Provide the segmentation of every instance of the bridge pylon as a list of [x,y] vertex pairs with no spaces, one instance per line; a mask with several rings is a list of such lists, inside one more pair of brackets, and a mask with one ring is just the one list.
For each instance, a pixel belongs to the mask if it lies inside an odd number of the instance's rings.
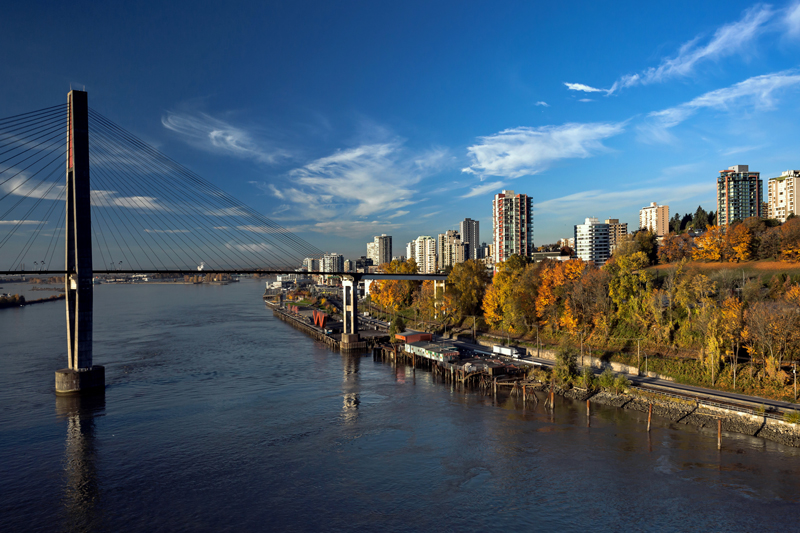
[[358,323],[358,284],[360,280],[360,276],[356,274],[343,276],[342,282],[343,294],[343,325],[342,344],[346,344],[359,342]]
[[72,91],[68,93],[67,167],[66,172],[66,245],[65,269],[66,309],[68,352],[68,367],[55,372],[55,389],[57,394],[75,393],[104,388],[104,367],[93,365],[92,354],[93,310],[93,284],[91,226],[91,193],[89,163],[88,99],[86,91]]

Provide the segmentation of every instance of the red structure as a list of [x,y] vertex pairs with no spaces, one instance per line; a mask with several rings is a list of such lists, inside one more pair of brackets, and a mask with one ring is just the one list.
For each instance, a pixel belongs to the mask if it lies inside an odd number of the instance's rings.
[[320,311],[314,310],[312,312],[314,324],[319,327],[324,329],[327,321],[328,315]]

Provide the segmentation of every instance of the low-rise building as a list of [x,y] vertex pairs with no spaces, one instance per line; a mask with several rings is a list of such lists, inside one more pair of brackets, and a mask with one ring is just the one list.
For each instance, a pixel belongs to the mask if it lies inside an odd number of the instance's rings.
[[612,254],[617,244],[621,242],[624,237],[628,234],[628,223],[620,223],[619,219],[606,219],[605,223],[609,225],[609,243],[611,252]]
[[418,342],[405,343],[405,351],[416,355],[425,358],[440,362],[452,362],[460,359],[460,353],[458,349],[453,346],[444,345],[423,341]]

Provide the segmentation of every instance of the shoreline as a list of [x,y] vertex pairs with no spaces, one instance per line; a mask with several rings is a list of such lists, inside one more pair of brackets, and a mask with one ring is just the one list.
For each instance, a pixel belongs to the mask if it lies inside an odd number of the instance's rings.
[[[577,388],[566,389],[556,385],[552,391],[562,397],[574,401],[587,401],[587,407],[594,403],[624,409],[648,413],[651,405],[653,415],[669,421],[669,425],[685,425],[700,428],[719,426],[720,431],[735,433],[766,439],[788,446],[800,448],[800,425],[777,419],[767,414],[750,413],[720,405],[712,405],[693,395],[678,396],[633,386],[627,393],[618,394],[602,391],[589,391]],[[522,395],[523,402],[528,401],[526,391],[547,392],[551,384],[529,380],[499,381],[495,377],[490,387],[483,380],[478,387],[478,380],[472,379],[474,385],[470,387],[470,376],[458,377],[457,373],[444,368],[440,363],[419,359],[402,362],[415,368],[428,369],[435,377],[445,382],[450,381],[479,394],[483,388],[484,394]],[[309,324],[302,323],[297,319],[287,315],[275,306],[268,303],[266,307],[273,311],[273,315],[316,340],[323,342],[332,350],[337,350],[339,342]],[[377,360],[377,353],[381,354],[381,360],[389,359],[396,364],[408,358],[405,353],[375,347],[373,351],[373,358]],[[502,387],[512,386],[510,392],[503,392]]]

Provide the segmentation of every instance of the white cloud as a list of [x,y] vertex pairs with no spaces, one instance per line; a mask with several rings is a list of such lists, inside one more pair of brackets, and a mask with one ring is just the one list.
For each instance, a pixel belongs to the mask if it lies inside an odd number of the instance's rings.
[[267,184],[258,185],[264,190],[290,203],[294,208],[286,211],[288,216],[295,218],[308,218],[317,221],[341,217],[347,218],[363,217],[395,211],[395,216],[408,213],[400,209],[418,202],[419,195],[416,187],[422,179],[439,171],[450,159],[448,152],[442,149],[413,153],[406,149],[401,141],[395,140],[389,142],[365,144],[356,147],[338,151],[331,155],[317,159],[288,173],[291,185],[286,186]]
[[480,196],[496,190],[500,190],[505,184],[502,182],[489,182],[471,188],[467,194],[461,196],[461,198],[467,198],[471,197]]
[[586,158],[606,150],[601,140],[620,134],[624,129],[624,123],[570,123],[559,126],[547,126],[535,128],[521,127],[505,130],[493,135],[479,138],[478,143],[467,148],[473,163],[461,172],[477,174],[482,177],[493,176],[516,178],[541,172],[557,161],[570,158]]
[[800,38],[800,2],[797,2],[786,9],[784,20],[787,35],[791,38]]
[[256,139],[254,133],[203,113],[194,114],[170,112],[162,118],[162,124],[167,128],[183,136],[190,143],[202,149],[246,159],[252,159],[262,163],[273,164],[283,161],[292,156],[287,150],[275,146],[269,142]]
[[634,207],[641,207],[652,198],[657,198],[660,203],[665,204],[686,200],[700,195],[707,194],[713,195],[716,185],[712,179],[710,182],[695,183],[679,186],[651,187],[638,189],[606,191],[602,190],[594,190],[584,191],[545,201],[534,205],[534,213],[541,214],[585,213],[587,216],[595,216],[602,218],[616,210]]
[[588,102],[592,102],[595,100],[588,98],[583,98],[578,100],[581,102],[585,102],[584,103]]
[[[26,173],[20,172],[15,177],[8,179],[0,184],[0,191],[6,195],[23,196],[35,199],[56,200],[60,198],[64,192],[65,186],[58,185],[43,187],[46,183],[45,181],[31,181],[31,178]],[[10,173],[17,169],[8,169]]]
[[536,106],[549,107],[551,106],[546,102],[542,101],[539,101],[535,103]]
[[745,11],[743,17],[738,21],[724,25],[717,29],[711,38],[707,40],[697,37],[682,45],[674,57],[664,59],[658,67],[651,67],[640,73],[624,76],[615,82],[608,92],[610,94],[627,87],[662,82],[673,78],[690,76],[698,65],[705,61],[714,61],[731,55],[751,53],[754,41],[769,29],[768,22],[773,18],[774,12],[769,5],[757,5]]
[[[0,220],[0,225],[28,225],[39,224],[43,222],[38,220]],[[44,223],[48,223],[45,220]]]
[[149,196],[121,196],[117,191],[109,190],[91,190],[91,205],[94,207],[122,207],[131,209],[153,211],[171,211],[168,207],[160,202],[158,198]]
[[671,136],[666,130],[675,126],[686,120],[702,109],[712,109],[731,112],[747,107],[757,110],[766,110],[774,107],[777,94],[780,90],[800,85],[800,70],[790,70],[753,77],[728,87],[711,91],[680,105],[648,114],[648,121],[638,127],[643,140],[665,141],[670,140]]
[[400,217],[409,214],[410,211],[406,210],[400,210],[391,215],[386,217],[388,219],[392,219]]
[[572,83],[564,82],[564,85],[567,86],[568,90],[576,91],[589,92],[607,92],[607,90],[593,87],[584,84],[578,83]]
[[333,220],[316,222],[311,224],[299,225],[286,228],[294,233],[309,232],[320,233],[326,235],[333,235],[352,238],[385,233],[389,233],[402,227],[400,224],[377,221],[369,221],[347,218]]

